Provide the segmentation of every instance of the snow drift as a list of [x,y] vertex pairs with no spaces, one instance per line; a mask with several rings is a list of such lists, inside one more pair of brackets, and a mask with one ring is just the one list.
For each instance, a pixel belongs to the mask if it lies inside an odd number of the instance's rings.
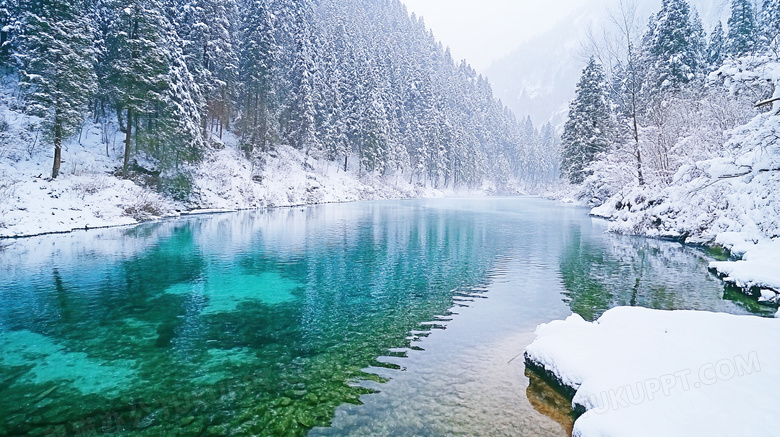
[[541,367],[561,383],[575,391],[573,406],[584,413],[575,422],[573,435],[585,437],[640,436],[743,435],[777,435],[777,427],[773,420],[776,395],[780,389],[780,347],[775,343],[780,331],[780,320],[693,311],[661,311],[621,306],[608,311],[597,322],[589,323],[577,315],[541,326],[536,331],[537,338],[526,350],[526,360],[532,366]]

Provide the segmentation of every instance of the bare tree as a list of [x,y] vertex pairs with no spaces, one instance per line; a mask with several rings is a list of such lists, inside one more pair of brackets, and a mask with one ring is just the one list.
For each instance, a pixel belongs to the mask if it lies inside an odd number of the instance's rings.
[[640,138],[640,124],[639,120],[642,102],[642,92],[647,82],[647,75],[642,63],[642,56],[638,47],[641,47],[641,27],[638,21],[638,0],[619,0],[617,11],[609,11],[613,29],[602,28],[602,34],[599,38],[590,31],[588,35],[589,49],[605,68],[609,81],[610,93],[627,123],[633,145],[633,154],[636,164],[636,174],[639,185],[645,185]]

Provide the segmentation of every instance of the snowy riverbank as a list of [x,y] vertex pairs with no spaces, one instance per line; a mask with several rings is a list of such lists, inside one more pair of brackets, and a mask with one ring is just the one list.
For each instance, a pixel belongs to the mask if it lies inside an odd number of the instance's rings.
[[775,304],[780,303],[780,270],[776,261],[780,258],[780,238],[776,235],[780,220],[778,189],[780,185],[777,174],[760,173],[754,177],[749,175],[713,185],[712,176],[703,176],[691,182],[654,190],[650,187],[636,187],[614,196],[606,203],[593,209],[591,215],[610,220],[609,228],[611,232],[677,240],[685,243],[725,249],[733,259],[711,263],[710,268],[727,282],[741,289],[745,294],[759,296],[761,301]]
[[[754,295],[762,302],[776,304],[780,303],[780,269],[778,269],[780,257],[780,239],[750,243],[744,243],[737,234],[738,243],[730,245],[732,252],[741,256],[740,260],[734,261],[710,262],[710,269],[714,271],[725,281],[741,289],[744,293]],[[720,242],[728,239],[729,233],[719,237]],[[780,310],[777,315],[780,317]]]
[[[610,220],[610,230],[617,233],[672,239],[690,244],[724,248],[739,262],[714,262],[711,267],[727,281],[742,289],[746,294],[759,295],[763,301],[780,301],[780,269],[776,268],[780,252],[780,115],[780,65],[775,56],[758,55],[726,60],[722,67],[710,74],[706,82],[706,88],[737,106],[721,108],[733,116],[728,123],[706,128],[696,120],[712,120],[717,114],[693,114],[672,137],[672,143],[664,146],[664,160],[668,165],[655,175],[645,169],[645,184],[641,186],[632,172],[620,173],[621,168],[602,163],[594,166],[594,173],[572,197],[596,206],[591,214]],[[738,106],[738,99],[747,96],[757,99],[767,98],[758,113],[750,106]],[[662,138],[661,134],[651,130],[645,130],[646,147],[653,145],[653,137]],[[718,107],[716,98],[710,106]]]
[[[304,156],[304,152],[286,146],[278,147],[265,161],[263,168],[258,168],[238,150],[236,138],[226,135],[224,142],[214,138],[203,160],[191,169],[193,193],[187,202],[178,201],[149,187],[114,176],[122,145],[112,141],[112,146],[104,146],[107,128],[96,124],[86,126],[81,136],[65,143],[62,173],[57,180],[49,180],[52,150],[36,148],[27,149],[23,132],[15,132],[18,144],[5,144],[0,152],[0,237],[17,237],[132,224],[155,219],[178,216],[193,210],[222,211],[385,199],[435,197],[476,194],[451,190],[440,190],[412,182],[404,175],[377,177],[357,174],[357,169],[351,168],[346,172],[336,163]],[[24,131],[27,127],[19,114],[5,111],[12,130]],[[478,194],[491,193],[496,188],[486,185]]]
[[575,314],[566,320],[542,325],[536,330],[537,338],[526,350],[526,360],[531,367],[541,368],[560,383],[574,391],[573,407],[584,413],[575,421],[574,436],[607,436],[776,435],[779,429],[773,419],[777,394],[780,390],[780,349],[776,341],[780,333],[780,320],[692,311],[661,311],[638,308],[621,307],[610,310],[597,321],[590,324]]
[[0,174],[3,185],[0,190],[0,238],[67,232],[74,230],[135,224],[145,221],[200,212],[210,212],[382,199],[455,196],[459,194],[452,190],[439,190],[411,185],[399,179],[398,184],[383,178],[359,178],[354,173],[339,171],[335,165],[310,160],[307,165],[302,153],[291,148],[280,147],[276,158],[269,159],[265,169],[254,176],[251,164],[236,149],[226,148],[209,152],[207,159],[193,170],[195,194],[190,202],[179,202],[154,190],[112,175],[114,160],[106,159],[83,146],[72,144],[67,151],[69,158],[62,176],[53,181],[45,177],[48,172],[48,157],[42,156],[11,163],[0,163]]

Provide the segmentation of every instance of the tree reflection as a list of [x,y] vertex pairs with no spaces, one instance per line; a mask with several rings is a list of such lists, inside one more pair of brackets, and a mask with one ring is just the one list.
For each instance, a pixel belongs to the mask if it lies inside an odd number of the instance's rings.
[[568,234],[567,243],[560,258],[560,268],[565,290],[565,300],[573,311],[587,320],[595,320],[608,309],[618,306],[639,306],[656,309],[673,310],[681,309],[719,311],[742,313],[746,310],[753,312],[751,307],[740,308],[729,301],[723,299],[724,287],[722,282],[710,274],[707,269],[708,261],[702,251],[676,243],[643,238],[613,235],[605,235],[600,238],[582,235],[580,229],[572,228]]

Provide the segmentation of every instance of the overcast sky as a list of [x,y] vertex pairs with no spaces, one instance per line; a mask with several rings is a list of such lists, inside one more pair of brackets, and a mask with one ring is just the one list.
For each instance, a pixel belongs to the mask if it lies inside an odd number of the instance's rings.
[[483,72],[495,61],[510,53],[523,42],[553,27],[557,21],[568,16],[575,7],[582,5],[582,0],[402,0],[410,11],[424,17],[427,26],[432,29],[437,39],[452,49],[453,56],[457,59],[466,59],[478,71]]

